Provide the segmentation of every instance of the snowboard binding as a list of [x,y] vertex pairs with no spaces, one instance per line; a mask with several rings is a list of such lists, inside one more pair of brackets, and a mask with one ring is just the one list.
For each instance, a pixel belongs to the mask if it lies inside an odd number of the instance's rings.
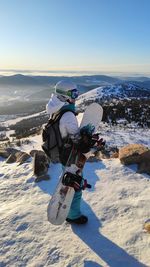
[[84,190],[86,188],[91,188],[91,185],[87,183],[87,181],[85,178],[84,180],[82,176],[78,174],[74,174],[69,172],[65,172],[67,173],[64,173],[62,180],[62,183],[63,185],[73,187],[75,191]]

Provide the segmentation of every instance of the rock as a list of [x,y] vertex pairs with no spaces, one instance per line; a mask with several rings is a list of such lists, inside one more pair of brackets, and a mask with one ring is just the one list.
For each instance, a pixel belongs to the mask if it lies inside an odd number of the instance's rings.
[[118,158],[119,156],[119,152],[114,152],[111,156],[111,158]]
[[141,159],[141,155],[149,150],[148,148],[143,145],[139,144],[130,144],[120,149],[119,150],[119,158],[122,164],[126,165],[133,164],[137,164],[139,163]]
[[146,232],[150,234],[150,219],[147,219],[149,220],[145,221],[143,228]]
[[0,148],[0,156],[6,158],[7,158],[12,154],[13,154],[19,151],[19,150],[12,148]]
[[16,155],[16,162],[20,163],[18,164],[20,165],[26,162],[30,157],[30,155],[25,152],[17,152]]
[[141,154],[140,158],[140,162],[138,163],[138,167],[137,172],[140,173],[146,173],[150,175],[150,150],[148,151],[147,151],[142,154]]
[[6,163],[12,163],[16,162],[16,155],[14,154],[10,154],[12,155],[9,155],[6,161]]
[[20,166],[21,163],[22,164],[27,161],[28,158],[29,160],[30,156],[30,155],[25,152],[20,151],[16,151],[18,152],[13,153],[10,155],[9,156],[6,161],[6,163],[11,163],[18,162]]
[[26,162],[27,159],[30,158],[30,155],[25,152],[23,152],[13,148],[3,148],[5,149],[0,149],[0,156],[5,157],[3,158],[7,158],[6,161],[6,163],[10,163],[19,162],[21,164],[25,162]]
[[40,151],[38,151],[34,154],[33,165],[33,171],[34,175],[38,176],[36,177],[41,176],[47,174],[49,166],[49,161],[45,153],[44,152],[39,150]]
[[[36,153],[40,150],[31,150],[29,154],[30,154],[31,157],[34,157],[35,153]],[[42,151],[41,150],[41,152],[42,152]]]

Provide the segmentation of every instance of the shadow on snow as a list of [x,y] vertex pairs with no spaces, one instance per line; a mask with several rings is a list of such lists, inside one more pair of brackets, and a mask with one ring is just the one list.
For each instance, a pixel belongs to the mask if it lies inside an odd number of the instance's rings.
[[[71,225],[72,229],[75,234],[79,236],[80,239],[104,261],[111,267],[142,267],[147,266],[139,262],[134,257],[130,255],[123,249],[116,244],[100,233],[101,222],[100,221],[96,216],[90,207],[85,201],[83,204],[84,208],[84,209],[89,218],[89,222],[85,225],[83,226]],[[93,262],[93,267],[98,265],[95,265]],[[89,265],[84,265],[87,266]]]
[[[86,212],[86,214],[89,218],[89,222],[83,226],[71,225],[73,232],[92,250],[104,261],[111,267],[144,267],[146,266],[130,255],[123,249],[103,235],[100,232],[101,223],[99,218],[97,218],[89,205],[84,201],[82,201],[82,207]],[[52,164],[50,168],[49,173],[51,177],[51,180],[45,182],[45,181],[41,182],[37,185],[46,193],[52,195],[55,189],[58,182],[58,178],[61,172],[61,164]],[[84,170],[85,175],[88,180],[88,182],[92,184],[93,192],[96,183],[99,179],[95,172],[95,169],[102,169],[107,167],[101,162],[97,163],[87,163]],[[84,267],[100,267],[102,266],[92,261],[88,261],[84,261]]]

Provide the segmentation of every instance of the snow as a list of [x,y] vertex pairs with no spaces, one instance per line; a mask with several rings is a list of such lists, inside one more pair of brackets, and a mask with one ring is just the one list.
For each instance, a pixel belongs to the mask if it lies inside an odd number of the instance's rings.
[[100,132],[102,137],[106,140],[108,145],[112,146],[116,146],[121,147],[128,144],[142,144],[148,147],[150,147],[150,137],[149,139],[150,133],[150,129],[147,129],[137,128],[136,125],[129,125],[132,126],[128,128],[120,126],[112,126],[110,127],[106,124],[101,124],[99,131]]
[[122,84],[117,83],[113,85],[111,84],[101,86],[89,91],[85,93],[80,95],[77,101],[78,104],[80,105],[84,103],[86,99],[86,101],[92,101],[105,99],[105,101],[107,100],[112,101],[114,97],[114,99],[115,101],[120,100],[126,100],[130,101],[131,99],[135,99],[140,100],[140,98],[148,98],[149,100],[149,89],[140,88],[140,87],[135,85],[128,82],[129,83],[120,83]]
[[[4,160],[0,157],[0,262],[0,267],[22,267],[26,266],[31,267],[65,267],[92,267],[105,266],[118,267],[129,267],[150,266],[150,235],[143,231],[143,225],[146,220],[150,218],[149,200],[150,192],[150,177],[145,174],[140,174],[136,173],[136,165],[126,167],[122,165],[118,159],[107,159],[97,162],[91,163],[87,162],[84,169],[84,176],[92,186],[92,189],[83,191],[82,211],[90,218],[88,224],[83,226],[76,226],[65,223],[60,226],[51,225],[47,220],[47,207],[50,197],[54,191],[61,171],[61,164],[51,164],[49,170],[50,180],[41,182],[36,184],[34,180],[32,164],[32,158],[28,162],[21,165],[13,164],[6,164]],[[130,129],[126,130],[119,128],[106,129],[108,128],[101,125],[101,131],[102,135],[107,141],[109,145],[118,145],[119,147],[127,143],[142,143],[150,147],[149,138],[150,134],[149,130],[143,132],[139,129]],[[23,145],[22,150],[29,151],[36,148],[41,150],[41,136],[35,136],[29,139],[33,142],[29,145]]]
[[33,118],[41,115],[46,114],[46,111],[41,111],[43,112],[34,113],[34,114],[22,117],[15,118],[9,119],[7,121],[7,116],[5,119],[5,123],[4,121],[2,125],[6,127],[9,127],[10,125],[14,125],[19,122],[25,119]]
[[92,90],[85,93],[79,96],[78,101],[77,99],[77,103],[78,105],[82,103],[85,99],[88,100],[93,100],[97,98],[97,95],[100,99],[103,95],[103,91],[102,93],[103,87],[99,87],[95,89],[92,89]]

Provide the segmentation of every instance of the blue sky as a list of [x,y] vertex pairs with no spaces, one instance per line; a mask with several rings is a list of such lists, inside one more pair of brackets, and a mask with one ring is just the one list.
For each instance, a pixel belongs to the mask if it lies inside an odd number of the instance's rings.
[[24,0],[0,0],[0,21],[1,29],[0,52],[0,69],[3,70],[47,70],[71,70],[94,71],[102,71],[139,72],[143,73],[150,72],[150,0]]

